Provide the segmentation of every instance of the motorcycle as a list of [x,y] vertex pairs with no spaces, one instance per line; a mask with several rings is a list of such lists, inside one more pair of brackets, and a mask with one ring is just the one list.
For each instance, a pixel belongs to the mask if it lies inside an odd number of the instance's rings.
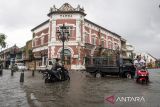
[[45,79],[45,83],[49,83],[61,81],[70,80],[70,78],[68,70],[63,67],[58,68],[57,70],[51,69],[52,70],[47,70],[47,71],[43,73],[43,78]]
[[137,72],[137,74],[136,82],[139,83],[137,82],[144,84],[142,83],[146,83],[146,85],[149,81],[149,72],[145,69],[139,69],[141,70],[137,70],[136,74]]

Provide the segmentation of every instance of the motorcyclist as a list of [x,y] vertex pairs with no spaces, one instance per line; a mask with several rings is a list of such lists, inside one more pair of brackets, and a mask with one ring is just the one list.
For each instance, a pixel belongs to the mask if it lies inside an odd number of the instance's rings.
[[136,69],[136,70],[141,69],[143,68],[143,70],[146,66],[146,62],[142,59],[140,55],[138,55],[136,60],[134,61],[134,65]]
[[57,70],[58,68],[62,68],[62,67],[59,61],[61,60],[57,58],[56,57],[56,61],[54,66],[54,70]]
[[49,70],[50,75],[52,75],[53,77],[53,75],[57,77],[57,78],[61,80],[62,74],[60,69],[62,69],[62,67],[59,61],[61,60],[57,58],[56,57],[55,62],[52,66],[52,68],[50,72]]
[[134,62],[134,65],[136,69],[135,78],[137,78],[137,71],[141,69],[145,69],[146,65],[146,62],[142,59],[140,55],[139,54]]

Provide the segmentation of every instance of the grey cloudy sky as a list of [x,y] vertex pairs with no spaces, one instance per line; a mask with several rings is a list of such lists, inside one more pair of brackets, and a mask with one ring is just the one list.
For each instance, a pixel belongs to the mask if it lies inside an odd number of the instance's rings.
[[79,4],[84,7],[85,11],[87,15],[86,18],[120,35],[127,40],[130,44],[134,45],[136,50],[149,53],[158,58],[160,58],[160,46],[159,48],[160,40],[160,7],[159,9],[160,0],[0,0],[0,32],[6,34],[7,38],[8,46],[13,46],[11,45],[16,44],[19,46],[23,46],[27,40],[29,40],[33,37],[30,30],[39,24],[48,19],[47,14],[51,6],[56,5],[56,7],[60,7],[63,3],[67,2],[75,7]]

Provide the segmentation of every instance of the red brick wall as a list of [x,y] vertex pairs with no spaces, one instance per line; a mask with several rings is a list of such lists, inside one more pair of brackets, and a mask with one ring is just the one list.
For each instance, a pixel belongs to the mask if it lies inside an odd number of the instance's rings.
[[41,39],[39,37],[36,41],[36,46],[40,46],[41,44]]
[[62,24],[67,23],[76,25],[76,19],[57,19],[56,22],[56,26],[58,24]]
[[[46,45],[48,44],[48,36],[49,28],[45,28],[47,29],[42,29],[44,30],[37,32],[39,33],[35,33],[35,35],[39,37],[39,35],[40,37],[43,32],[45,35],[43,35],[43,37],[38,38],[33,41],[33,46],[34,48]],[[43,42],[42,43],[41,38],[43,38]]]
[[44,40],[43,40],[45,45],[47,42],[48,44],[48,34],[46,35],[44,35]]

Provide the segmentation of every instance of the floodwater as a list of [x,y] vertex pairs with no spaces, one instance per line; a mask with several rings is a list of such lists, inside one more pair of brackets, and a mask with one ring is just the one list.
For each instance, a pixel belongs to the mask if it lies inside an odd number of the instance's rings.
[[3,74],[4,75],[0,76],[0,107],[29,107],[28,101],[27,100],[26,93],[23,88],[23,86],[24,85],[20,84],[19,79],[20,75],[19,74],[21,73],[15,73],[14,76],[11,76],[11,72],[8,70],[3,70]]
[[[28,77],[28,82],[26,82],[25,87],[26,90],[29,96],[30,93],[34,94],[37,100],[40,104],[43,107],[96,107],[136,107],[134,106],[141,107],[160,107],[160,101],[159,103],[160,95],[160,74],[159,70],[150,70],[150,80],[151,82],[147,85],[137,84],[133,79],[129,80],[130,79],[124,79],[117,77],[110,77],[108,76],[104,78],[96,78],[89,76],[85,76],[87,75],[84,70],[83,72],[77,71],[70,71],[70,75],[71,79],[70,81],[61,82],[53,83],[49,83],[45,84],[43,79],[42,81],[41,77],[42,77],[40,73],[36,73],[35,77],[31,77],[31,73]],[[105,99],[110,96],[114,96],[115,98],[120,97],[134,97],[144,98],[140,101],[130,101],[122,102],[118,101],[113,104],[107,101]]]
[[[147,84],[138,84],[132,79],[123,79],[118,77],[114,77],[108,76],[104,78],[96,78],[87,75],[85,71],[70,71],[70,75],[71,79],[70,81],[51,83],[44,83],[41,73],[35,71],[35,75],[36,76],[32,77],[32,71],[26,71],[24,74],[25,76],[23,85],[19,83],[20,72],[16,72],[12,78],[10,74],[10,71],[6,70],[3,72],[3,76],[0,77],[0,107],[137,107],[160,107],[160,80],[160,70],[150,70],[150,83],[146,85]],[[143,98],[143,100],[139,101],[128,100],[124,101],[116,101],[117,97],[121,98],[130,97],[136,97]],[[106,99],[110,96],[114,96],[114,103],[108,102]]]

